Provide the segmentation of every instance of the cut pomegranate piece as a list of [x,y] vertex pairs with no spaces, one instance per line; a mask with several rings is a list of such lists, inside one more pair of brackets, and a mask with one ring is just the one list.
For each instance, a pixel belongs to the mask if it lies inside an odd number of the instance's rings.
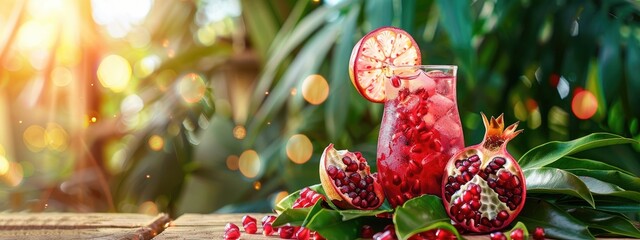
[[344,209],[376,209],[381,206],[384,201],[384,194],[380,185],[376,179],[375,174],[370,174],[370,168],[365,158],[358,152],[350,152],[347,150],[336,150],[331,143],[324,151],[321,157],[319,170],[321,182],[324,190],[330,200],[337,206]]
[[389,65],[398,66],[412,66],[421,64],[421,53],[414,39],[406,31],[393,27],[381,27],[365,35],[353,48],[349,64],[349,72],[351,80],[358,92],[369,101],[381,103],[385,101],[385,84],[399,84],[398,80],[390,82]]
[[480,144],[468,147],[451,158],[446,166],[442,187],[443,203],[448,214],[455,223],[469,231],[486,233],[502,229],[509,225],[516,217],[524,206],[526,195],[526,189],[525,178],[521,169],[517,162],[508,152],[506,148],[508,142],[523,130],[516,130],[518,123],[513,124],[505,129],[502,115],[489,121],[483,113],[482,115],[486,131],[484,139]]

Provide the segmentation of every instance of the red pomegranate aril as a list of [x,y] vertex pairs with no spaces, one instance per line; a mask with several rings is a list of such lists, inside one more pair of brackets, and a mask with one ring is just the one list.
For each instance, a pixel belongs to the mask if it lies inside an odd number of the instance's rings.
[[543,228],[541,227],[536,227],[536,228],[533,235],[534,240],[541,240],[545,239],[545,232]]
[[256,222],[250,222],[248,223],[243,225],[245,232],[249,233],[250,234],[254,234],[258,231],[257,230]]
[[273,223],[274,220],[275,222],[276,216],[271,215],[267,215],[265,216],[261,219],[261,223],[263,227],[266,223]]
[[324,199],[324,196],[318,193],[307,187],[300,191],[300,197],[293,202],[292,208],[304,208],[312,206],[318,201],[321,199]]
[[382,232],[374,234],[373,239],[376,240],[392,240],[396,239],[395,233],[389,230],[387,230]]
[[310,233],[309,229],[302,227],[295,233],[296,240],[309,240],[310,238]]
[[279,227],[279,237],[283,239],[292,239],[295,233],[295,229],[293,226],[285,225],[286,226]]
[[266,236],[270,236],[275,232],[273,228],[271,223],[265,223],[263,226],[263,235]]
[[248,215],[244,215],[242,219],[242,223],[246,233],[252,234],[256,233],[257,229],[257,223],[256,219]]
[[513,230],[510,235],[511,239],[514,240],[523,240],[524,238],[524,234],[522,229],[518,228],[518,229]]
[[235,228],[231,228],[227,230],[226,229],[224,236],[222,237],[226,240],[235,240],[240,238],[241,234],[239,230]]
[[506,235],[505,237],[504,233],[500,232],[495,232],[490,234],[490,239],[493,240],[507,240]]
[[363,225],[361,229],[361,233],[360,234],[361,238],[372,238],[374,233],[372,227],[368,225]]
[[236,229],[238,231],[240,230],[238,226],[232,223],[227,223],[225,226],[224,231],[225,229],[225,232],[231,229]]
[[517,123],[511,125],[505,129],[502,115],[496,119],[492,117],[490,121],[482,114],[483,121],[486,129],[484,140],[479,144],[468,147],[451,158],[446,166],[442,186],[443,203],[447,212],[456,223],[467,230],[474,232],[485,233],[502,229],[511,223],[522,209],[526,197],[525,180],[523,173],[516,161],[506,150],[507,143],[522,131],[517,129]]

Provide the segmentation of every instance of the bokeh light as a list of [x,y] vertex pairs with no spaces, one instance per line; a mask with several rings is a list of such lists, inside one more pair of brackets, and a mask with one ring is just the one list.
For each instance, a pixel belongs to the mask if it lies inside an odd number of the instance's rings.
[[236,139],[243,140],[246,135],[246,131],[245,127],[241,125],[238,125],[234,127],[232,131],[233,131],[233,135]]
[[239,157],[236,155],[231,155],[226,158],[226,164],[228,169],[231,170],[235,171],[239,169]]
[[25,53],[29,53],[34,50],[42,50],[49,49],[53,43],[56,29],[53,22],[48,22],[35,20],[31,20],[24,23],[20,28],[17,38],[18,47]]
[[4,155],[0,155],[0,176],[3,175],[5,175],[9,170],[10,164],[8,160],[6,159]]
[[33,152],[38,152],[46,148],[47,144],[46,138],[45,135],[45,129],[41,126],[35,125],[31,125],[24,131],[23,136],[23,140],[28,149]]
[[99,80],[103,87],[108,88],[115,92],[121,92],[126,88],[128,84],[132,74],[132,70],[130,65],[128,61],[122,57],[118,55],[109,55],[102,60],[98,68],[97,74]]
[[204,95],[206,89],[206,85],[204,79],[199,75],[194,73],[190,73],[183,76],[179,79],[178,88],[179,93],[182,98],[188,103],[194,103],[200,101]]
[[65,129],[59,125],[54,123],[49,123],[45,131],[45,135],[46,143],[49,149],[57,151],[62,152],[68,147],[69,137]]
[[287,143],[286,147],[286,151],[287,155],[291,161],[297,164],[303,164],[307,162],[311,158],[313,151],[313,146],[311,142],[307,136],[302,134],[297,134],[290,137]]
[[151,149],[155,151],[161,151],[164,145],[164,141],[162,137],[154,134],[154,135],[151,136],[148,141],[148,144]]
[[62,87],[68,86],[71,83],[73,79],[73,75],[71,71],[68,68],[64,67],[56,67],[51,73],[51,78],[55,86]]
[[286,191],[279,191],[281,192],[276,193],[273,199],[273,206],[274,206],[287,196],[290,194]]
[[303,81],[302,88],[302,94],[304,99],[311,104],[318,105],[325,101],[329,94],[329,87],[328,83],[325,78],[320,75],[315,74],[309,76]]
[[253,184],[253,186],[255,190],[260,190],[262,185],[263,184],[259,181],[255,181]]
[[121,38],[127,35],[133,28],[137,24],[143,21],[149,12],[152,6],[152,0],[92,0],[93,19],[99,24],[104,26],[109,34],[110,35],[115,38]]
[[587,90],[581,90],[574,95],[572,102],[572,111],[576,117],[583,120],[591,118],[596,112],[598,108],[598,103],[596,98],[594,94]]
[[8,161],[9,166],[7,172],[6,170],[5,174],[0,175],[0,180],[2,181],[9,186],[14,187],[18,186],[22,182],[24,175],[23,169],[21,165],[19,163],[11,162],[13,161]]
[[158,207],[154,202],[150,201],[146,201],[139,205],[138,209],[138,213],[149,215],[156,215],[159,213],[158,208]]
[[261,162],[259,156],[257,152],[253,150],[246,150],[240,155],[239,160],[239,169],[240,171],[245,177],[250,178],[254,178],[257,176],[261,169]]

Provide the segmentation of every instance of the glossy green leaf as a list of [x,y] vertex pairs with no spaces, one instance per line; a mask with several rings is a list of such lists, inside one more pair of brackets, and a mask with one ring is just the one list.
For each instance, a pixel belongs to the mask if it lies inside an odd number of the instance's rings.
[[544,227],[546,236],[550,238],[565,239],[595,239],[593,235],[589,232],[587,225],[556,206],[543,200],[532,198],[527,198],[525,205],[523,209],[516,219],[516,221],[520,221],[527,226],[534,227]]
[[625,198],[636,202],[640,202],[640,193],[635,191],[627,191],[614,184],[613,184],[596,179],[596,178],[581,176],[580,179],[582,180],[592,193],[602,195],[607,195]]
[[569,157],[565,157],[547,166],[562,169],[579,176],[586,176],[591,177],[617,185],[625,190],[640,191],[640,178],[625,170],[607,164],[602,162],[592,160]]
[[441,199],[433,195],[424,195],[419,197],[411,199],[406,202],[401,206],[397,207],[394,216],[394,222],[396,225],[396,233],[399,239],[407,239],[412,235],[433,229],[439,228],[443,228],[455,233],[458,238],[460,238],[460,236],[456,229],[450,224],[450,219],[443,206]]
[[252,42],[256,45],[256,49],[261,56],[265,58],[268,49],[277,33],[279,25],[273,13],[269,9],[269,2],[263,1],[258,2],[243,0],[241,2],[243,12],[243,16],[246,23],[247,29],[250,34]]
[[453,49],[452,49],[460,63],[462,72],[467,73],[465,76],[470,79],[474,79],[473,74],[467,74],[475,71],[475,52],[472,41],[473,36],[472,31],[472,23],[470,7],[471,1],[465,1],[461,0],[457,1],[442,0],[438,0],[437,5],[441,16],[440,23],[444,28],[450,40]]
[[[344,7],[344,3],[331,7],[320,6],[299,21],[292,30],[283,29],[279,32],[277,37],[278,41],[276,41],[269,51],[269,57],[265,64],[265,68],[262,73],[253,92],[252,100],[254,105],[262,102],[265,97],[264,91],[268,91],[275,79],[278,68],[282,65],[285,58],[291,54],[294,50],[302,45],[305,48],[315,48],[318,42],[309,41],[305,44],[302,43],[316,34],[319,28],[326,24],[327,18],[330,14],[337,14],[339,9]],[[332,44],[335,40],[324,40],[323,44]],[[294,56],[310,58],[301,52]],[[292,23],[286,22],[287,26],[292,25]],[[315,38],[322,38],[315,35]]]
[[[275,211],[279,214],[292,207],[294,202],[300,197],[300,192],[302,189],[299,190],[294,192],[290,194],[277,203],[275,207]],[[309,188],[321,194],[326,196],[326,195],[320,183],[315,185],[309,186]]]
[[587,186],[583,183],[581,179],[573,174],[563,170],[559,169],[543,167],[544,168],[533,168],[524,170],[524,174],[526,179],[527,193],[539,193],[562,194],[573,196],[583,199],[595,208],[595,204],[592,196]]
[[[621,76],[623,72],[622,70],[620,44],[619,30],[620,26],[618,22],[612,21],[609,28],[605,30],[606,32],[600,37],[601,45],[598,58],[598,66],[600,69],[599,73],[601,74],[598,79],[599,79],[603,87],[603,91],[608,102],[612,101],[620,96],[620,88],[622,80]],[[609,14],[603,11],[601,14]]]
[[[629,200],[621,197],[606,195],[602,195],[594,194],[594,199],[596,203],[596,209],[606,211],[624,213],[635,213],[640,212],[640,203]],[[583,200],[574,198],[569,198],[565,199],[559,199],[555,201],[555,204],[560,207],[567,209],[571,209],[576,207],[580,207],[591,208],[591,207],[585,204]]]
[[342,221],[342,216],[336,210],[321,209],[307,222],[306,227],[321,234],[324,238],[329,239],[353,239],[357,238],[360,229],[363,223],[362,224],[363,218],[354,219],[347,221]]
[[325,26],[314,34],[304,47],[289,66],[281,79],[275,87],[270,91],[269,96],[262,104],[254,115],[247,127],[247,136],[244,142],[253,142],[260,130],[266,126],[266,120],[274,116],[279,112],[275,109],[281,109],[290,95],[290,90],[310,74],[315,73],[337,37],[343,21],[337,20]]
[[393,209],[378,209],[376,210],[339,210],[338,212],[343,216],[342,220],[346,221],[349,220],[362,217],[372,217],[377,215],[383,213],[393,212]]
[[640,89],[640,74],[636,73],[638,72],[637,66],[640,66],[640,39],[632,37],[629,37],[627,42],[626,65],[625,67],[627,79],[627,85],[626,89],[629,100],[629,106],[634,116],[640,116],[640,104],[636,104],[640,102],[640,94],[637,94],[637,89]]
[[595,170],[611,170],[620,172],[629,175],[633,175],[633,173],[621,168],[599,161],[589,159],[577,158],[569,156],[565,156],[552,163],[547,165],[548,167],[552,167],[561,169],[566,170],[576,169]]
[[357,20],[361,7],[357,5],[352,7],[345,20],[343,31],[340,34],[339,41],[334,49],[331,65],[332,67],[331,76],[328,80],[331,87],[329,98],[327,99],[325,111],[325,124],[329,137],[329,141],[336,141],[346,132],[345,127],[346,121],[350,109],[349,105],[351,85],[348,72],[349,60],[351,51],[355,44],[355,40],[353,34],[355,32]]
[[388,26],[392,25],[393,15],[393,9],[394,9],[392,1],[365,1],[364,5],[365,7],[365,15],[366,19],[370,25],[371,29],[367,29],[367,32],[383,26]]
[[554,141],[543,144],[533,148],[523,155],[518,161],[522,169],[532,168],[545,166],[552,163],[565,156],[586,150],[605,146],[621,144],[637,144],[638,142],[632,139],[626,138],[610,133],[595,133],[570,141]]
[[591,209],[582,208],[578,208],[569,212],[572,216],[588,224],[590,228],[596,228],[604,230],[610,233],[621,235],[629,237],[640,238],[640,230],[634,226],[632,222],[623,215],[617,214]]
[[294,226],[302,226],[304,222],[312,208],[313,207],[308,207],[310,208],[305,208],[287,209],[280,213],[272,224],[275,227],[277,227],[288,223]]

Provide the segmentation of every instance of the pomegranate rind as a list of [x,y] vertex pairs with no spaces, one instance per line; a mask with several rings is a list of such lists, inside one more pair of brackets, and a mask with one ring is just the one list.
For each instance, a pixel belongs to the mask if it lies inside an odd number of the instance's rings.
[[391,74],[389,69],[389,65],[398,66],[413,66],[421,64],[421,52],[415,40],[405,31],[401,29],[393,27],[382,27],[372,31],[359,40],[354,47],[351,54],[349,64],[349,73],[351,81],[358,92],[366,99],[372,102],[381,103],[386,100],[385,86],[386,82],[390,80]]
[[[514,123],[506,128],[504,126],[504,119],[502,114],[497,118],[491,117],[490,121],[482,112],[481,114],[486,131],[482,142],[476,145],[468,147],[451,157],[446,166],[442,181],[442,197],[445,208],[452,221],[456,222],[461,227],[469,231],[480,233],[488,233],[502,229],[510,224],[518,215],[524,206],[526,198],[526,180],[520,167],[515,159],[505,150],[507,143],[523,131],[521,130],[516,130],[519,122]],[[490,226],[486,229],[481,224],[480,228],[472,225],[468,225],[463,222],[459,222],[450,210],[455,199],[461,197],[463,191],[463,186],[452,195],[447,197],[446,187],[449,176],[459,176],[463,173],[456,167],[456,161],[460,160],[467,159],[475,155],[481,159],[485,159],[489,157],[493,160],[497,158],[510,159],[514,161],[507,161],[500,169],[496,170],[496,175],[503,168],[520,179],[520,185],[517,185],[522,189],[520,195],[522,199],[513,211],[502,202],[498,200],[496,209],[500,210],[509,210],[509,218],[499,227]],[[481,186],[483,195],[483,199],[497,198],[496,193],[490,189],[485,191],[488,186]],[[472,177],[473,178],[462,185],[466,186],[470,183],[475,183],[481,181],[475,178],[480,174],[478,173]],[[483,171],[489,164],[491,160],[485,160],[478,168]],[[503,154],[496,154],[501,151]]]
[[[356,155],[346,150],[336,150],[333,146],[333,144],[329,144],[323,152],[320,162],[319,172],[321,183],[327,197],[333,204],[342,209],[351,209],[370,210],[379,208],[384,201],[384,194],[381,186],[374,177],[373,186],[375,196],[379,199],[379,203],[377,205],[364,208],[360,206],[353,205],[348,201],[349,197],[341,193],[334,184],[326,169],[331,164],[342,166],[341,158],[345,156],[348,156],[353,159],[357,159]],[[367,164],[365,169],[363,170],[365,174],[371,176],[369,164]]]

